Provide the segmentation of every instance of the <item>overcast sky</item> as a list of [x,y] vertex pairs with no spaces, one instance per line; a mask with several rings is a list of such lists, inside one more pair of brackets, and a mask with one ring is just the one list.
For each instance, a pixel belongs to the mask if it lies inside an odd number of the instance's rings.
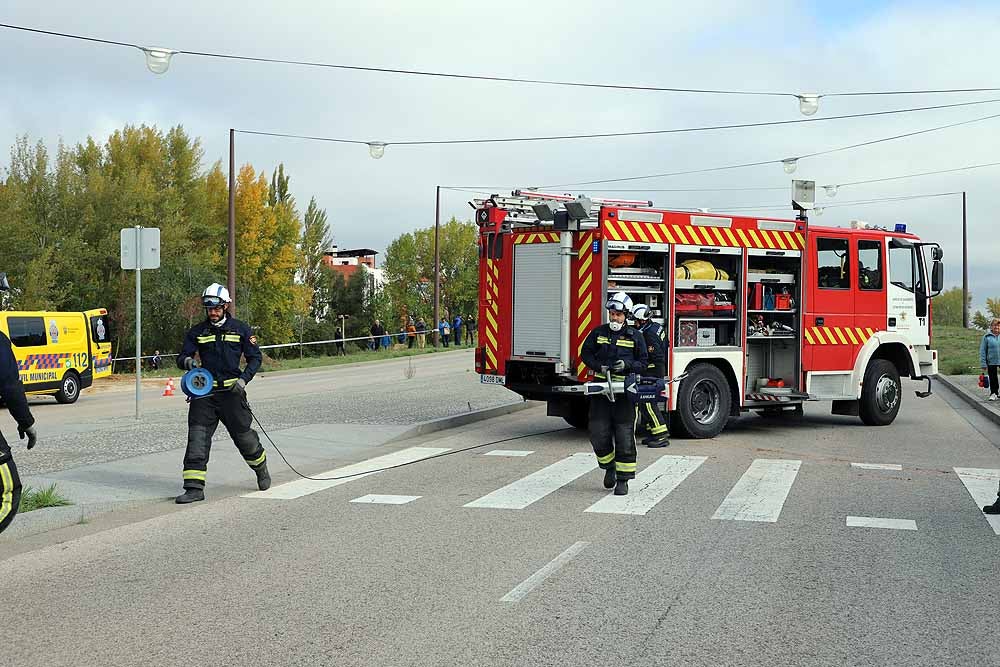
[[[449,72],[681,87],[812,92],[1000,86],[1000,2],[725,1],[693,3],[664,0],[611,3],[586,0],[481,2],[177,1],[165,3],[9,1],[0,8],[0,22],[175,49]],[[698,125],[802,118],[793,98],[586,90],[343,71],[176,56],[165,76],[150,74],[139,51],[0,29],[0,136],[9,147],[17,135],[76,144],[91,134],[100,140],[125,124],[181,125],[204,142],[207,167],[217,159],[226,164],[229,128],[384,141],[499,137],[648,130]],[[283,161],[301,209],[312,195],[327,210],[338,245],[381,249],[402,232],[434,223],[434,185],[530,186],[692,169],[781,158],[999,113],[1000,104],[874,118],[695,134],[500,145],[388,146],[383,160],[370,159],[366,147],[237,135],[237,160],[268,171]],[[999,161],[999,119],[800,162],[795,176],[827,184]],[[1000,167],[845,188],[830,202],[967,190],[971,283],[976,305],[1000,293],[997,263],[996,185]],[[961,198],[954,197],[829,209],[813,223],[846,226],[853,218],[888,225],[906,221],[910,230],[945,247],[947,283],[961,285]],[[617,187],[682,188],[786,187],[791,181],[779,165],[627,183]],[[589,188],[587,194],[652,200],[663,208],[784,204],[786,192],[622,193]],[[919,96],[825,98],[816,117],[992,98],[998,93]],[[470,217],[468,194],[446,193],[441,216]]]

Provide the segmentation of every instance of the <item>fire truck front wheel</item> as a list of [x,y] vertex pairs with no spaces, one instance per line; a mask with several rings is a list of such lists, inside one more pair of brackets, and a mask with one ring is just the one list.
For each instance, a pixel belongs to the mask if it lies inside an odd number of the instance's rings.
[[859,414],[864,424],[872,426],[885,426],[893,422],[899,410],[902,397],[902,391],[899,374],[896,367],[891,361],[884,359],[873,359],[869,364],[865,373],[859,407]]
[[78,399],[80,392],[80,379],[75,371],[69,370],[63,377],[59,391],[54,395],[58,403],[65,404],[69,404],[73,403]]
[[680,384],[676,411],[681,432],[693,438],[713,438],[724,429],[730,413],[732,397],[729,384],[723,372],[714,365],[701,363],[687,368],[688,376]]

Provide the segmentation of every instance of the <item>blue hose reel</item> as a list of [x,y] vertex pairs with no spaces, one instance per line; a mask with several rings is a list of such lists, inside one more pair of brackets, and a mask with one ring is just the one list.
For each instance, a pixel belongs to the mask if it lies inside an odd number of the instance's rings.
[[199,367],[187,371],[181,378],[180,385],[182,392],[190,398],[194,399],[208,395],[212,391],[214,384],[214,379],[212,375],[208,370]]

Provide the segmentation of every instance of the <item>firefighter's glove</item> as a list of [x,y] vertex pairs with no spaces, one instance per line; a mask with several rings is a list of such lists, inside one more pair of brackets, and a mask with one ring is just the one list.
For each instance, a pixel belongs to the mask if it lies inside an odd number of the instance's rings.
[[196,359],[192,357],[187,357],[184,361],[184,366],[186,370],[192,370],[193,368],[200,367],[200,363]]
[[620,359],[616,360],[612,367],[612,371],[623,371],[626,367],[625,361]]
[[233,385],[231,388],[231,391],[241,396],[246,396],[246,382],[243,378],[239,378]]
[[23,440],[27,436],[27,449],[30,450],[37,444],[37,433],[34,425],[33,425],[26,428],[18,427],[19,438]]

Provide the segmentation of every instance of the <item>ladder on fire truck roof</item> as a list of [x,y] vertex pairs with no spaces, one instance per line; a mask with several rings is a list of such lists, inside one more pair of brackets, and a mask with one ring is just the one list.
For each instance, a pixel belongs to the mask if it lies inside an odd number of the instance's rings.
[[552,225],[552,221],[540,220],[533,207],[545,203],[572,202],[585,198],[591,202],[589,222],[595,226],[601,206],[611,206],[633,208],[651,208],[654,202],[647,200],[631,200],[592,198],[568,194],[545,193],[529,189],[517,189],[508,196],[496,194],[484,199],[473,199],[471,203],[476,209],[490,207],[499,208],[508,212],[505,222],[517,225],[539,226]]

